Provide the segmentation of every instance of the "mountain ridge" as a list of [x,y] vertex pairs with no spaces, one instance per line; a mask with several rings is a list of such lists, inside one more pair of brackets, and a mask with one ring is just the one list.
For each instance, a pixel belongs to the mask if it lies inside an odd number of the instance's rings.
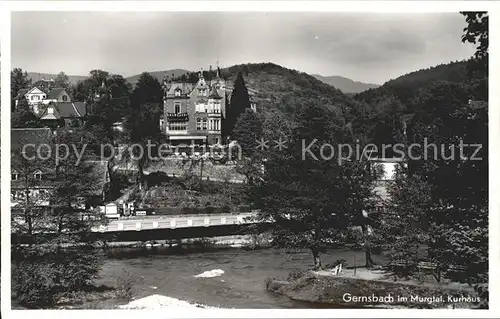
[[344,93],[360,93],[369,89],[379,88],[381,85],[378,84],[368,83],[357,81],[341,76],[336,75],[332,76],[325,76],[317,74],[310,74],[317,79],[340,90]]

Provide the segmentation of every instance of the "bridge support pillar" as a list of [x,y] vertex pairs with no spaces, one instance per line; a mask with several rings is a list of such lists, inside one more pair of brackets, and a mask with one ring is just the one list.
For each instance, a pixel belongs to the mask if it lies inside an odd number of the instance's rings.
[[140,222],[136,222],[135,227],[137,231],[140,231],[142,227],[142,223]]
[[210,218],[209,217],[205,217],[204,220],[204,224],[205,226],[209,226],[210,224]]
[[226,217],[221,217],[221,224],[226,224]]
[[190,226],[194,225],[193,224],[193,220],[192,219],[188,219],[187,221],[187,225]]
[[170,227],[172,228],[176,228],[176,223],[175,219],[172,219],[170,222]]
[[158,222],[154,221],[156,222],[153,222],[153,228],[158,228],[159,226]]
[[125,228],[124,227],[123,223],[118,223],[117,228],[120,232],[121,231]]

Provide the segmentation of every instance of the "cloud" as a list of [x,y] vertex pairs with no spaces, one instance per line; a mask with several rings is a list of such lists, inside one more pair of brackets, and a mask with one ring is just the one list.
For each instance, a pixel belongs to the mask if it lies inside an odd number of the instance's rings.
[[202,12],[77,12],[13,12],[12,17],[12,66],[38,72],[58,72],[62,70],[69,74],[87,74],[89,70],[99,68],[127,76],[142,72],[174,68],[198,69],[215,63],[217,59],[224,65],[252,62],[272,62],[310,73],[320,73],[326,75],[342,75],[356,80],[379,83],[413,70],[468,57],[473,53],[473,47],[462,44],[460,38],[466,20],[458,13],[410,14],[340,13],[331,12],[327,13]]

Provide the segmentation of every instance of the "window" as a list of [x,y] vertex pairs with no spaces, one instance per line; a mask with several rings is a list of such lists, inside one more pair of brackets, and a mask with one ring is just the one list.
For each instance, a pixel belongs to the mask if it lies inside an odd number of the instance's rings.
[[180,89],[176,89],[174,93],[174,95],[178,97],[179,96],[181,95],[181,90]]
[[42,98],[45,99],[46,97],[46,95],[43,95]]
[[39,170],[38,170],[34,172],[34,179],[37,180],[41,180],[42,178],[42,172]]
[[48,112],[48,114],[53,114],[54,112],[54,110],[52,106],[49,106],[47,110]]
[[175,123],[169,123],[168,129],[171,131],[184,131],[188,128],[187,127],[186,123],[179,123],[173,122]]
[[214,119],[214,127],[215,125],[214,130],[215,130],[219,131],[220,129],[220,120],[216,119],[215,121]]
[[17,171],[12,171],[11,176],[11,180],[15,181],[18,180],[18,175]]
[[177,114],[181,112],[181,103],[179,102],[175,102],[174,107],[174,113],[176,113]]
[[220,102],[216,101],[214,102],[213,111],[215,113],[220,113]]
[[34,95],[31,95],[31,99],[33,102],[34,98]]
[[196,128],[197,130],[201,130],[202,126],[201,128],[201,119],[199,118],[197,118],[196,123]]
[[205,104],[201,103],[197,103],[199,104],[196,104],[196,112],[203,113],[205,110]]
[[68,99],[69,98],[65,95],[64,96],[63,94],[62,99],[65,103]]
[[203,119],[203,130],[207,130],[207,119]]

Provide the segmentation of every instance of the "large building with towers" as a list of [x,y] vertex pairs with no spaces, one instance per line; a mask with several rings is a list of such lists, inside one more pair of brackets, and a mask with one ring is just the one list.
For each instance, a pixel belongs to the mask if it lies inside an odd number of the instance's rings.
[[[219,68],[216,69],[215,76],[209,80],[204,78],[203,71],[199,72],[198,79],[196,83],[169,81],[165,78],[163,82],[164,96],[163,116],[160,120],[160,127],[162,131],[168,138],[171,145],[207,145],[224,144],[222,138],[222,131],[223,123],[230,98],[232,92],[232,88],[223,77]],[[250,88],[247,88],[250,96],[250,106],[252,110],[257,111],[257,106],[254,97],[258,92]]]
[[226,86],[226,82],[221,76],[219,68],[215,77],[211,80],[206,80],[203,76],[203,72],[199,72],[199,78],[197,83],[174,82],[164,81],[164,115],[160,122],[160,126],[162,130],[168,137],[171,144],[206,145],[222,144],[222,121],[225,116],[227,95]]

